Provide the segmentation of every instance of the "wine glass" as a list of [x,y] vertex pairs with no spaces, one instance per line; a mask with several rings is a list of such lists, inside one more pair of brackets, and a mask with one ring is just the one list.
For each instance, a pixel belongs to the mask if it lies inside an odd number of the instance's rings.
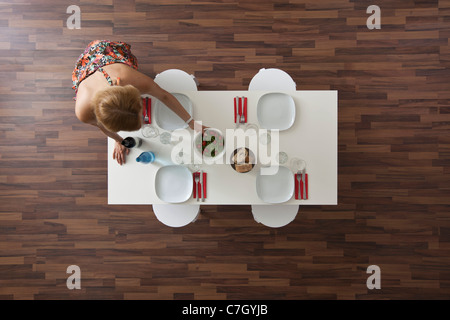
[[279,164],[285,164],[287,161],[288,160],[288,156],[286,152],[282,151],[280,151],[277,155],[277,160]]
[[159,131],[158,130],[155,126],[149,125],[145,125],[141,128],[141,132],[144,137],[149,138],[154,138],[158,136],[159,135]]
[[259,140],[261,144],[266,145],[270,144],[271,140],[271,135],[269,131],[268,131],[264,133],[261,133],[259,136]]
[[251,123],[247,123],[245,127],[245,131],[249,133],[249,135],[253,135],[252,136],[257,134],[259,129],[258,125]]
[[306,169],[306,161],[302,159],[295,157],[291,159],[290,164],[291,170],[296,173]]
[[171,139],[172,135],[170,132],[163,132],[160,136],[160,142],[164,144],[169,144],[171,143]]

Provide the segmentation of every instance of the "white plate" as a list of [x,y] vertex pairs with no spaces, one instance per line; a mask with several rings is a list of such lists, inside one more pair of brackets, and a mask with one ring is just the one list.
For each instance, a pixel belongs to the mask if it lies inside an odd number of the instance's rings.
[[294,123],[296,111],[294,99],[290,95],[283,93],[267,93],[260,98],[257,105],[257,116],[260,126],[265,129],[272,129],[285,130],[290,128]]
[[[183,129],[189,127],[179,116],[163,103],[160,100],[156,99],[155,106],[155,120],[157,125],[161,128],[165,130],[172,131],[178,129]],[[177,93],[171,93],[181,104],[188,113],[192,116],[192,103],[190,99],[186,95]]]
[[294,191],[294,176],[292,172],[287,168],[283,166],[280,166],[276,174],[272,175],[262,175],[260,171],[256,179],[256,189],[258,197],[263,201],[269,203],[282,203],[287,201],[291,199],[293,195]]
[[156,196],[163,201],[171,203],[179,203],[184,202],[191,197],[193,185],[193,179],[191,173],[187,167],[176,165],[163,166],[157,171],[155,179],[155,186]]

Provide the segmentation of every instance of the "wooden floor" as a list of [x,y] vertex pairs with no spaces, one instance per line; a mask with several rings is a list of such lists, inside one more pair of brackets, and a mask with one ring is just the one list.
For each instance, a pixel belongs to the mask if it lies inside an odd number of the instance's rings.
[[[87,1],[14,0],[0,3],[0,299],[450,299],[450,27],[450,0],[382,0],[374,2],[346,0],[285,0],[265,1],[213,0],[125,1],[111,0]],[[167,68],[178,68],[197,75],[201,90],[245,90],[252,77],[260,68],[278,67],[290,73],[300,90],[339,90],[339,206],[302,206],[295,221],[282,229],[270,229],[254,222],[249,206],[207,206],[196,222],[182,229],[168,228],[159,223],[149,206],[107,206],[107,148],[105,136],[94,128],[79,122],[75,117],[71,73],[76,60],[89,41],[102,38],[129,42],[139,61],[139,69],[152,77]],[[372,3],[381,7],[381,30],[368,30],[366,8]],[[66,286],[68,265],[78,265],[81,270],[81,290],[69,290]],[[66,26],[68,4],[80,5],[81,29],[70,30]],[[366,284],[370,264],[381,268],[381,289],[368,290]]]

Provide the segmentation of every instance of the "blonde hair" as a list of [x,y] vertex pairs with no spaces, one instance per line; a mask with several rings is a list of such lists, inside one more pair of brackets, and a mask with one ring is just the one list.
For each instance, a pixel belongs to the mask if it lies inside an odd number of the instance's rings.
[[142,109],[142,102],[139,90],[130,84],[125,86],[112,86],[99,91],[95,95],[93,99],[94,108],[94,112],[97,119],[106,129],[113,132],[124,131],[134,131],[139,129],[141,125]]

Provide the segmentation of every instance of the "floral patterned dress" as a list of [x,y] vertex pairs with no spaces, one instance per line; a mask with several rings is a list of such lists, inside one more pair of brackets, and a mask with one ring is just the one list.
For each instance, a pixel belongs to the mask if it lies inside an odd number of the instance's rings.
[[130,50],[131,46],[122,42],[115,42],[107,40],[96,40],[89,43],[85,51],[81,54],[76,63],[72,75],[73,89],[77,92],[79,84],[85,79],[98,70],[102,72],[110,85],[114,85],[110,77],[102,67],[114,63],[123,63],[137,70],[138,66],[137,60]]

